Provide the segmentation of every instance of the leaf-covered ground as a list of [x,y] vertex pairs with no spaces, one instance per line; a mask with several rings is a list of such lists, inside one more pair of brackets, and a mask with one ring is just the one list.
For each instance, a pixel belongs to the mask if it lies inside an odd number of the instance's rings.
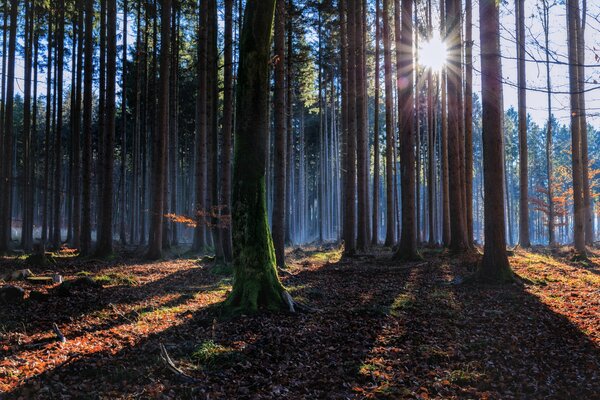
[[[231,284],[227,269],[211,267],[209,261],[177,260],[147,264],[124,260],[105,262],[59,258],[56,267],[32,269],[34,273],[60,272],[68,279],[87,275],[105,286],[74,290],[70,296],[61,296],[49,287],[23,285],[26,289],[52,293],[46,300],[27,299],[20,305],[0,305],[0,398],[42,399],[217,398],[388,398],[589,399],[600,398],[600,259],[594,256],[589,263],[571,262],[567,252],[517,251],[510,259],[520,283],[502,287],[465,284],[460,280],[475,268],[478,256],[456,259],[436,250],[425,251],[423,262],[399,265],[390,261],[390,254],[384,252],[341,263],[337,249],[297,249],[290,252],[290,274],[281,278],[294,296],[319,310],[309,314],[267,314],[226,319],[215,318],[215,304],[224,299]],[[166,368],[159,355],[159,344],[164,344],[178,367],[199,380],[188,384]],[[5,259],[0,262],[0,273],[24,267],[24,261]],[[56,341],[51,324],[56,323],[67,339],[66,344]]]

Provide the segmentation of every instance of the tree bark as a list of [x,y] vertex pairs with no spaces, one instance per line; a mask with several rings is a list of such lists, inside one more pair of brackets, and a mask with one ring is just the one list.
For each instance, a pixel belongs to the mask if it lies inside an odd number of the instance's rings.
[[383,10],[382,14],[383,20],[384,63],[385,84],[385,104],[386,114],[385,118],[386,124],[386,233],[385,246],[391,247],[395,244],[396,213],[395,206],[395,187],[394,183],[395,179],[394,168],[395,159],[394,155],[395,143],[395,134],[393,100],[394,95],[393,90],[393,82],[391,45],[390,43],[391,37],[389,8],[390,10],[390,0],[383,0]]
[[278,277],[273,244],[269,229],[266,208],[265,171],[267,155],[269,79],[269,59],[275,0],[249,0],[246,5],[243,28],[240,39],[240,54],[237,87],[237,111],[235,145],[233,189],[233,224],[234,286],[225,304],[230,308],[241,311],[255,311],[260,308],[269,309],[280,309],[286,306],[286,293]]
[[525,31],[524,0],[515,0],[517,37],[516,43],[517,47],[518,91],[518,118],[519,140],[519,178],[520,196],[519,219],[519,242],[520,246],[525,248],[530,247],[529,226],[528,162],[527,135],[527,117],[526,92],[527,88],[525,64]]
[[158,99],[159,103],[158,112],[159,123],[153,139],[153,161],[151,169],[151,179],[153,187],[150,221],[150,233],[148,247],[146,254],[146,259],[160,259],[162,255],[163,216],[166,163],[166,145],[169,126],[169,85],[170,63],[170,38],[171,28],[170,24],[171,8],[171,0],[163,0],[161,10],[161,33],[159,94]]
[[225,262],[231,262],[233,258],[232,253],[231,228],[230,214],[231,212],[231,172],[232,150],[233,118],[233,19],[233,0],[225,0],[224,67],[224,81],[223,122],[222,126],[223,144],[221,167],[221,186],[222,224],[223,222],[222,237],[223,253]]
[[415,173],[415,138],[414,115],[413,84],[413,23],[412,0],[402,0],[402,27],[400,57],[397,61],[399,88],[398,107],[400,127],[401,177],[402,217],[402,228],[399,248],[395,254],[395,258],[410,260],[417,258],[417,233],[415,205],[416,178]]
[[194,240],[192,248],[194,252],[199,252],[203,250],[206,244],[205,229],[206,183],[207,183],[206,169],[207,143],[206,105],[207,99],[206,95],[207,85],[206,77],[207,73],[206,62],[207,52],[206,52],[208,13],[207,0],[201,0],[199,13],[198,42],[197,78],[198,86],[196,102],[195,153],[195,210],[196,224],[194,232]]
[[4,123],[4,141],[3,152],[2,179],[2,193],[0,199],[0,253],[8,251],[11,239],[12,221],[12,214],[11,199],[12,193],[13,139],[14,131],[13,127],[14,117],[14,92],[15,70],[16,42],[18,7],[18,0],[12,0],[10,10],[10,19],[7,72],[7,80],[5,100]]
[[468,245],[472,245],[474,236],[473,235],[473,114],[473,60],[472,53],[473,49],[472,26],[472,0],[465,0],[465,87],[464,110],[465,132],[465,178],[466,200],[466,224]]
[[466,220],[464,216],[463,189],[461,171],[463,172],[460,148],[461,144],[460,121],[462,117],[460,113],[461,87],[461,79],[460,75],[461,67],[461,43],[459,27],[460,7],[458,0],[446,0],[446,13],[448,56],[447,81],[448,119],[448,139],[449,203],[449,207],[452,211],[450,215],[450,248],[455,252],[464,252],[468,247],[466,232]]
[[579,81],[579,68],[577,64],[580,60],[578,54],[578,36],[577,15],[580,11],[579,6],[579,0],[567,0],[566,5],[567,13],[566,13],[568,33],[569,83],[570,88],[571,128],[573,191],[574,215],[574,243],[575,249],[579,256],[586,257],[587,255],[585,239],[585,207],[583,193],[583,172],[581,148],[582,120],[578,91],[580,86]]
[[274,39],[275,47],[275,58],[274,114],[275,141],[274,150],[274,190],[272,224],[273,234],[273,240],[277,264],[280,268],[285,266],[285,220],[286,188],[286,131],[285,78],[285,0],[276,0]]
[[484,282],[501,283],[513,280],[506,252],[506,244],[505,215],[503,186],[497,183],[502,182],[503,166],[503,118],[504,114],[502,104],[502,72],[500,56],[499,35],[499,6],[496,0],[480,0],[480,33],[481,55],[482,93],[482,109],[484,185],[485,197],[484,211],[485,233],[484,255],[477,272],[477,278]]
[[379,215],[379,197],[380,175],[380,150],[379,139],[380,93],[380,42],[381,38],[380,25],[380,0],[376,0],[375,21],[376,30],[375,39],[375,77],[374,124],[373,153],[374,162],[373,169],[373,196],[372,228],[371,241],[372,245],[378,245]]
[[361,0],[346,0],[347,28],[347,53],[348,83],[347,100],[348,128],[346,150],[346,164],[345,197],[346,201],[345,205],[344,226],[344,256],[353,256],[356,251],[356,166],[357,132],[356,73],[356,54],[357,56],[355,37],[355,12],[356,2]]

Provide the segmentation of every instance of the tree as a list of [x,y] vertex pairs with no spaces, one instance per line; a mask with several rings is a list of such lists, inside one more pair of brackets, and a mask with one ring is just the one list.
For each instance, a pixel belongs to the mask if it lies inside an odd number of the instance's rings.
[[92,133],[93,69],[93,16],[94,12],[93,8],[94,0],[85,0],[85,49],[84,64],[83,131],[82,170],[82,212],[81,235],[81,245],[80,254],[88,256],[91,252],[91,202],[92,158]]
[[268,225],[266,206],[265,171],[267,155],[269,79],[269,60],[273,19],[275,8],[275,0],[248,0],[246,6],[240,44],[237,90],[233,191],[232,213],[233,223],[234,286],[226,302],[227,307],[239,310],[255,311],[260,308],[277,309],[284,307],[289,296],[278,278],[273,244]]
[[125,228],[126,224],[127,187],[126,182],[127,156],[127,71],[127,26],[128,0],[123,0],[123,38],[122,61],[122,75],[121,86],[122,90],[121,107],[121,148],[120,183],[120,208],[119,237],[122,244],[127,244],[126,232]]
[[233,121],[233,15],[233,0],[225,0],[224,69],[223,121],[222,126],[223,141],[221,179],[221,195],[222,215],[226,218],[222,222],[224,225],[221,238],[223,247],[223,254],[226,262],[232,262],[232,251],[231,230],[229,222],[229,217],[231,210],[231,168]]
[[516,43],[517,47],[518,87],[519,132],[519,182],[520,196],[519,219],[519,245],[526,248],[531,246],[529,235],[529,222],[528,161],[527,138],[527,117],[526,98],[527,88],[525,64],[525,31],[524,0],[515,0],[517,37]]
[[448,136],[447,140],[448,148],[449,205],[451,211],[450,216],[450,248],[456,252],[465,251],[468,247],[463,197],[463,180],[461,174],[463,161],[461,157],[461,144],[460,121],[462,117],[460,113],[461,93],[461,47],[460,24],[460,2],[456,0],[447,0],[445,5],[448,51],[447,86],[448,114]]
[[155,132],[153,140],[153,159],[151,171],[151,177],[153,185],[150,221],[150,233],[148,247],[146,254],[146,259],[158,259],[162,257],[163,212],[164,208],[164,198],[166,163],[166,144],[169,128],[169,86],[170,66],[171,0],[163,0],[161,10],[160,80],[159,85],[158,128]]
[[551,86],[550,63],[549,34],[549,26],[550,22],[549,15],[549,8],[548,0],[543,0],[542,24],[544,32],[545,56],[547,92],[547,99],[548,117],[546,129],[546,157],[547,179],[548,225],[548,238],[549,246],[554,246],[556,243],[555,236],[554,223],[555,216],[554,211],[553,192],[552,188],[553,184],[553,164],[552,159],[553,145],[552,114],[552,99]]
[[7,81],[4,114],[4,123],[3,159],[1,175],[2,192],[0,196],[0,252],[6,252],[9,248],[9,243],[11,240],[12,218],[12,187],[13,143],[14,101],[15,61],[17,35],[18,0],[12,0],[10,10],[10,20],[8,54]]
[[356,68],[355,72],[356,100],[356,137],[357,143],[356,148],[357,154],[356,158],[357,182],[357,208],[358,212],[357,229],[357,240],[356,245],[358,250],[365,251],[368,244],[368,183],[369,167],[367,155],[368,151],[368,130],[366,80],[366,64],[365,45],[364,18],[366,11],[363,6],[363,0],[356,0],[354,9],[354,24],[355,32],[354,36],[355,56],[355,64]]
[[274,170],[274,190],[272,223],[273,237],[277,266],[285,267],[285,237],[286,215],[285,211],[286,205],[286,116],[285,81],[285,0],[276,0],[274,39],[275,47],[275,58],[274,115],[275,124]]
[[402,27],[400,57],[397,61],[397,70],[400,85],[398,102],[400,131],[401,173],[402,213],[402,228],[400,244],[394,257],[409,260],[417,258],[417,228],[415,218],[415,146],[415,138],[413,100],[413,42],[412,31],[413,27],[412,18],[412,0],[402,0]]
[[347,26],[346,30],[347,36],[346,40],[347,44],[347,73],[348,77],[347,84],[347,112],[348,120],[347,124],[345,170],[346,168],[346,175],[344,193],[345,202],[344,211],[344,226],[343,230],[344,248],[344,256],[351,256],[355,254],[356,248],[356,176],[357,123],[356,80],[356,52],[355,31],[355,14],[356,0],[345,0],[346,10]]
[[465,136],[465,166],[466,211],[467,237],[470,246],[472,244],[473,238],[473,64],[472,53],[473,49],[472,28],[472,0],[465,0],[465,85],[464,108]]
[[375,98],[374,102],[375,106],[374,115],[373,162],[373,205],[371,229],[372,229],[372,238],[371,242],[374,246],[378,244],[379,216],[379,197],[380,175],[380,151],[379,138],[380,130],[379,126],[380,104],[380,41],[381,37],[380,20],[380,1],[376,0],[375,21],[376,29],[375,42]]
[[585,241],[585,214],[583,192],[583,172],[581,148],[582,122],[578,90],[580,86],[579,81],[579,69],[577,65],[579,61],[578,50],[578,35],[577,19],[576,15],[580,12],[579,4],[579,0],[567,0],[566,5],[567,14],[566,12],[568,35],[569,83],[570,91],[571,129],[573,189],[574,217],[574,243],[575,249],[579,256],[583,257],[587,257]]
[[106,84],[104,136],[103,142],[104,146],[102,165],[102,176],[103,182],[100,206],[102,210],[99,237],[96,252],[98,256],[105,257],[113,253],[113,195],[114,191],[113,184],[114,156],[115,130],[115,120],[116,106],[115,102],[116,92],[116,53],[117,55],[116,36],[116,0],[107,0],[107,38],[106,43],[107,53],[106,64],[107,68],[106,75]]
[[394,163],[395,163],[394,154],[395,144],[393,98],[392,67],[392,58],[390,40],[390,18],[389,14],[390,4],[389,0],[383,0],[383,36],[384,48],[385,100],[385,107],[386,113],[385,117],[386,125],[386,233],[385,246],[392,246],[395,242],[395,228],[396,214],[395,210]]
[[503,180],[503,131],[502,72],[499,41],[499,3],[495,0],[481,0],[479,8],[480,18],[480,31],[483,116],[482,114],[483,142],[484,188],[485,201],[484,205],[485,235],[484,255],[477,272],[478,279],[485,282],[501,283],[513,280],[506,250],[504,194],[504,185],[497,184]]
[[31,251],[33,242],[33,228],[34,192],[33,181],[34,177],[33,158],[33,141],[36,136],[32,133],[31,124],[31,86],[33,38],[35,7],[35,3],[33,0],[30,4],[26,2],[25,23],[25,40],[24,92],[23,136],[23,162],[24,166],[23,195],[23,225],[21,239],[21,245],[25,251]]
[[204,209],[206,200],[206,193],[205,191],[207,179],[206,172],[207,142],[206,138],[207,134],[206,124],[207,82],[206,78],[207,72],[206,64],[207,52],[207,33],[208,13],[207,0],[202,0],[200,4],[198,30],[198,39],[197,48],[198,54],[196,62],[198,88],[196,97],[195,140],[195,203],[194,208],[196,223],[194,231],[194,236],[192,250],[198,252],[204,249],[206,240],[205,235]]

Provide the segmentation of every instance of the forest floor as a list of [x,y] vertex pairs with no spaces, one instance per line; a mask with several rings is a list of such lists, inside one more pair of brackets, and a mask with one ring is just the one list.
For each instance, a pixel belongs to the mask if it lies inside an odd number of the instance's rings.
[[[0,273],[30,267],[34,273],[62,273],[67,280],[87,275],[104,286],[75,289],[66,297],[49,286],[22,284],[28,294],[21,304],[0,306],[0,398],[39,399],[232,398],[386,398],[599,399],[600,393],[600,255],[594,254],[589,262],[574,262],[567,250],[516,250],[511,256],[512,267],[521,279],[509,286],[478,286],[461,282],[475,268],[479,255],[457,258],[439,250],[425,250],[423,262],[398,265],[386,251],[341,262],[338,248],[328,247],[289,250],[289,273],[281,278],[292,295],[318,310],[305,314],[259,314],[226,319],[216,318],[214,305],[223,300],[232,284],[228,269],[212,267],[209,260],[180,259],[146,264],[132,259],[117,259],[107,262],[58,256],[56,266],[41,268],[27,266],[23,260],[6,258],[0,261]],[[178,367],[199,381],[190,384],[167,368],[160,357],[159,344],[163,344]],[[51,327],[55,322],[67,340],[58,342]],[[42,292],[37,301],[28,297],[31,289]]]

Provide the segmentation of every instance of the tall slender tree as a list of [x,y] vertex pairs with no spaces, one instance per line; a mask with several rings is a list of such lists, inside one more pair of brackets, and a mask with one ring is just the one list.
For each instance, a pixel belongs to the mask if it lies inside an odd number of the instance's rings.
[[356,47],[355,36],[356,34],[355,23],[356,16],[354,11],[358,0],[346,0],[347,30],[347,72],[348,78],[347,87],[347,111],[348,119],[346,151],[346,174],[344,194],[346,199],[344,211],[344,256],[351,256],[355,254],[356,250],[356,162],[357,136],[357,121],[356,82]]
[[460,0],[447,0],[445,5],[448,51],[447,86],[448,128],[448,137],[447,142],[448,146],[449,206],[452,211],[450,215],[450,246],[453,251],[461,252],[468,248],[463,196],[463,179],[461,175],[463,161],[461,157],[461,122],[462,116],[460,112],[461,94],[462,90],[461,81],[461,46],[460,23]]
[[2,173],[2,192],[0,196],[0,252],[6,252],[9,248],[9,244],[11,240],[12,218],[12,191],[13,141],[14,130],[13,126],[14,118],[14,92],[15,70],[16,47],[17,35],[18,0],[12,0],[10,7],[10,18],[7,71],[4,116],[4,129]]
[[94,50],[93,33],[94,0],[85,0],[85,47],[84,70],[83,123],[82,175],[82,211],[81,234],[81,246],[80,253],[83,255],[89,255],[92,250],[91,236],[92,220],[91,210],[92,180],[92,128],[93,76],[93,54]]
[[150,233],[146,259],[160,259],[162,255],[164,197],[166,162],[166,145],[169,126],[169,91],[170,59],[171,9],[171,0],[162,0],[161,9],[161,33],[160,56],[160,71],[158,104],[158,128],[155,132],[153,139],[153,159],[151,171],[151,180],[153,185],[150,220]]
[[515,0],[517,37],[516,38],[517,51],[518,87],[518,118],[519,140],[519,180],[520,196],[519,219],[519,245],[526,248],[530,246],[529,227],[529,216],[528,167],[527,132],[527,107],[526,103],[527,89],[525,59],[525,31],[524,0]]
[[379,126],[380,104],[380,42],[381,38],[380,19],[380,0],[376,0],[375,19],[375,71],[374,75],[375,83],[375,97],[374,101],[375,105],[374,114],[373,159],[373,194],[372,198],[373,204],[371,229],[372,227],[372,239],[371,244],[378,245],[379,215],[380,163],[380,151],[379,138],[380,130]]
[[481,0],[479,5],[480,23],[481,63],[482,85],[482,109],[484,185],[485,201],[484,205],[485,233],[484,255],[477,272],[478,279],[485,282],[504,282],[512,280],[512,276],[506,250],[506,233],[503,185],[497,184],[503,180],[503,131],[502,72],[499,41],[500,34],[499,13],[499,3],[495,0]]
[[394,168],[395,160],[394,156],[395,142],[394,110],[393,107],[393,77],[392,66],[390,18],[389,12],[390,8],[390,0],[383,0],[383,8],[382,12],[383,24],[384,60],[385,109],[386,139],[386,234],[385,245],[388,246],[395,244],[396,213],[395,206],[395,188],[394,184],[395,178]]
[[416,133],[414,125],[413,76],[413,37],[412,33],[413,27],[413,0],[402,0],[402,27],[400,57],[397,61],[399,88],[399,96],[398,100],[400,131],[401,173],[402,219],[402,227],[400,245],[394,257],[410,260],[417,258],[417,232],[415,202],[416,187],[415,164],[415,137]]
[[571,141],[573,189],[574,222],[573,226],[574,230],[574,244],[576,252],[582,257],[587,257],[585,238],[585,213],[583,193],[583,173],[581,144],[582,124],[582,114],[580,109],[579,96],[578,91],[580,86],[579,81],[579,71],[578,64],[580,60],[578,54],[578,31],[577,16],[580,11],[579,0],[566,0],[566,12],[568,35],[567,34],[568,48],[569,74],[571,124]]
[[285,76],[285,0],[276,0],[275,23],[274,32],[275,54],[276,59],[275,64],[274,109],[275,132],[274,161],[274,189],[272,225],[273,233],[273,239],[277,264],[280,268],[285,266],[285,239],[286,169],[286,131]]

